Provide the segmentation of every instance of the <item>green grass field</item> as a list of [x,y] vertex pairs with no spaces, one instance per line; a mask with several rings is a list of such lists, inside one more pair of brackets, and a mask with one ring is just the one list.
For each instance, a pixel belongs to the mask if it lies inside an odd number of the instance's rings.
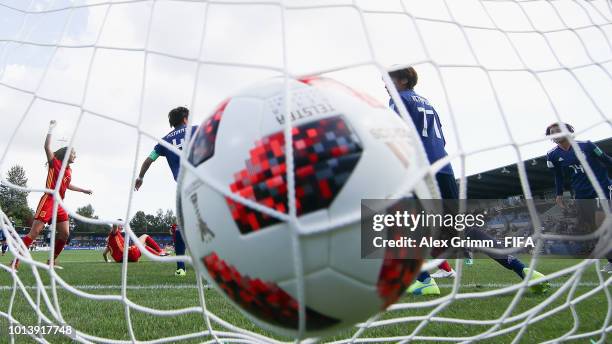
[[[173,276],[174,263],[155,263],[144,259],[139,263],[129,264],[127,297],[137,304],[158,309],[172,309],[199,306],[198,294],[192,269],[184,279]],[[124,304],[117,301],[97,301],[81,298],[59,287],[58,297],[64,319],[75,328],[90,335],[119,340],[129,340]],[[103,263],[100,252],[92,251],[65,251],[61,257],[62,270],[58,270],[59,275],[73,286],[89,293],[121,295],[121,265]],[[202,315],[194,313],[172,317],[158,317],[132,309],[130,314],[136,339],[143,341],[207,330]],[[489,259],[476,259],[473,267],[465,267],[460,293],[489,291],[494,288],[518,282],[518,278]],[[455,301],[437,315],[443,317],[483,320],[492,319],[501,316],[514,297],[514,293],[490,297]],[[566,309],[529,327],[519,343],[535,343],[556,338],[572,328],[574,324],[571,309]],[[578,332],[587,332],[601,329],[610,307],[605,292],[601,291],[574,305],[580,321]],[[282,340],[291,340],[262,331],[244,317],[214,290],[207,290],[205,294],[208,308],[222,319],[246,329]],[[466,325],[435,322],[429,324],[418,334],[424,336],[451,336],[460,337],[474,335],[486,330],[488,326],[476,324]],[[419,322],[410,322],[369,329],[364,332],[362,337],[392,337],[410,334]],[[36,314],[26,302],[22,293],[18,291],[11,314],[23,324],[36,325]],[[512,314],[516,315],[541,303],[569,277],[565,276],[553,281],[553,289],[545,296],[526,293]],[[0,311],[7,313],[12,292],[12,278],[6,271],[0,270]],[[582,275],[581,284],[575,291],[574,298],[592,290],[599,281],[593,265]],[[544,273],[550,273],[580,262],[567,259],[546,259],[540,261],[537,269]],[[435,307],[388,312],[383,315],[383,319],[429,314]],[[34,286],[35,282],[29,266],[23,264],[18,274],[26,286]],[[10,343],[7,333],[8,321],[0,315],[0,343]],[[510,343],[517,333],[511,333],[480,342],[487,343]],[[347,338],[356,330],[352,329],[322,340],[326,341]],[[444,295],[450,293],[452,280],[438,280]],[[46,336],[46,340],[52,343],[69,343],[70,339],[58,336]],[[430,301],[436,298],[406,296],[401,301],[408,302]],[[551,309],[564,303],[567,298],[567,291],[545,309]],[[31,338],[22,335],[15,338],[17,343],[35,343]],[[39,261],[47,260],[47,252],[38,252],[33,255]],[[191,343],[208,341],[211,337],[201,337],[185,341]],[[590,339],[599,340],[596,336],[572,342],[575,343],[590,343]],[[0,263],[9,264],[9,255],[0,258]],[[41,276],[48,286],[49,276],[44,272]],[[35,300],[36,289],[27,289]],[[607,343],[612,342],[612,334],[608,333]],[[215,329],[222,330],[222,326],[212,323]],[[42,311],[49,315],[48,309],[42,305]]]

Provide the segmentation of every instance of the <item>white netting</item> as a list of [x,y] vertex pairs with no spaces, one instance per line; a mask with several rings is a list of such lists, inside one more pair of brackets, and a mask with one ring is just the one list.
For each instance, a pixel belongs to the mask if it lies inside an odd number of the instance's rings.
[[[421,93],[435,103],[447,131],[449,157],[425,168],[399,189],[410,189],[421,177],[432,175],[450,161],[457,163],[461,198],[467,197],[467,174],[515,162],[524,197],[533,198],[523,160],[545,152],[543,129],[549,122],[564,121],[577,125],[577,136],[610,137],[612,105],[612,3],[608,1],[447,1],[194,1],[101,1],[2,1],[0,16],[6,25],[0,26],[0,104],[3,108],[0,147],[0,171],[17,162],[40,170],[38,138],[51,118],[68,124],[69,146],[78,145],[83,154],[104,154],[103,149],[87,151],[87,142],[117,150],[101,165],[84,157],[78,169],[85,170],[88,162],[110,174],[115,165],[127,177],[113,181],[118,196],[106,218],[97,221],[79,216],[71,204],[60,201],[58,191],[36,188],[39,178],[30,178],[32,194],[50,193],[73,217],[84,222],[112,224],[117,217],[129,218],[143,200],[131,190],[139,163],[151,143],[158,142],[174,149],[158,139],[165,129],[152,123],[164,122],[163,114],[178,104],[185,104],[196,114],[207,114],[217,102],[249,82],[273,76],[330,75],[382,98],[385,90],[379,78],[391,85],[386,69],[392,65],[419,67]],[[611,278],[601,273],[599,260],[584,260],[546,275],[554,287],[549,295],[526,309],[522,305],[530,282],[491,285],[488,291],[464,292],[462,260],[456,260],[457,275],[450,293],[438,298],[396,304],[336,342],[394,342],[423,341],[470,342],[481,340],[531,341],[524,338],[529,328],[568,310],[572,315],[568,325],[546,340],[552,343],[590,338],[601,344],[609,341],[612,313]],[[158,343],[194,339],[207,342],[277,342],[274,338],[243,329],[206,310],[205,283],[197,277],[199,300],[188,307],[160,310],[133,301],[129,294],[131,284],[125,249],[118,294],[98,294],[68,283],[55,270],[31,258],[5,214],[0,211],[2,227],[12,253],[22,260],[21,272],[16,273],[6,264],[0,264],[2,286],[0,304],[1,325],[16,324],[15,300],[22,297],[36,319],[25,325],[70,324],[64,320],[60,291],[100,303],[121,302],[128,335],[127,340],[98,337],[93,331],[75,327],[77,342],[144,342],[134,331],[132,312],[140,312],[164,319],[185,314],[201,314],[205,330],[147,340]],[[515,294],[497,315],[488,319],[463,319],[461,313],[443,313],[457,303],[470,308],[470,302]],[[289,214],[280,216],[296,229],[292,168],[288,168]],[[600,296],[598,317],[577,310],[581,302]],[[171,262],[190,257],[156,257],[145,251],[128,225],[129,238],[154,262]],[[610,250],[610,212],[596,234]],[[20,342],[21,338],[1,328],[0,341]],[[294,245],[296,273],[302,279],[299,245]],[[298,283],[299,315],[304,315],[303,286]],[[534,208],[528,208],[535,229],[542,226]],[[173,188],[160,186],[159,199],[167,199]],[[596,281],[583,282],[583,274],[596,271]],[[589,179],[594,180],[593,172],[579,153]],[[596,322],[595,330],[582,331],[580,325]],[[427,332],[428,327],[449,325],[440,331]],[[536,248],[529,267],[539,262]],[[90,179],[102,181],[107,175],[100,173]],[[38,342],[48,342],[43,336],[30,336]],[[601,198],[607,192],[594,183]],[[2,183],[16,189],[21,188],[2,179]],[[434,268],[438,262],[430,261],[426,268]],[[23,283],[27,273],[33,284]],[[254,205],[229,193],[229,197]],[[462,328],[476,329],[466,335]],[[260,206],[259,210],[278,216]],[[203,120],[195,114],[190,120]],[[389,87],[394,98],[398,92]],[[290,140],[288,120],[286,137]]]

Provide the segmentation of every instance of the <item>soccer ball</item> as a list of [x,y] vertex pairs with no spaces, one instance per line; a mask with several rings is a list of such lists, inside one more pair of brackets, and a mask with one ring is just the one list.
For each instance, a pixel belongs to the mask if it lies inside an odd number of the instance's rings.
[[[397,114],[372,99],[330,79],[312,78],[298,80],[277,78],[251,87],[222,103],[198,129],[188,149],[189,163],[195,168],[182,168],[178,184],[177,212],[189,250],[196,266],[211,283],[257,325],[283,335],[299,336],[299,320],[295,254],[292,240],[297,233],[303,277],[305,302],[305,326],[302,337],[321,336],[365,320],[398,300],[420,269],[422,259],[361,259],[360,200],[367,198],[388,198],[418,169],[428,165],[425,155],[417,149],[421,142]],[[294,162],[296,222],[288,222],[229,198],[219,191],[235,194],[284,215],[289,213],[284,127],[286,119],[284,98],[288,93]],[[414,194],[420,198],[432,198],[434,184],[426,178],[415,186]]]

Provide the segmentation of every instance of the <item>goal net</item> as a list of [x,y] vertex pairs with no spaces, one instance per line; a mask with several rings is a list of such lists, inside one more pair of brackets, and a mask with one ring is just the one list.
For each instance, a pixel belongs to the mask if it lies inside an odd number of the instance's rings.
[[[1,192],[27,192],[31,208],[45,192],[56,199],[47,252],[29,252],[20,239],[26,229],[18,229],[8,215],[13,209],[0,208],[0,228],[8,246],[8,255],[0,258],[0,343],[42,342],[123,343],[225,342],[230,343],[288,342],[295,340],[257,328],[209,287],[187,256],[158,257],[148,253],[129,224],[138,209],[174,208],[176,186],[160,162],[149,171],[142,190],[133,191],[140,164],[168,129],[165,114],[177,105],[189,107],[193,124],[201,124],[217,105],[245,86],[274,77],[328,76],[385,103],[389,100],[385,85],[398,97],[387,71],[412,66],[420,73],[417,91],[435,105],[444,129],[448,159],[431,165],[406,183],[407,188],[451,162],[459,182],[460,198],[516,187],[515,199],[551,198],[553,175],[534,172],[528,167],[545,164],[540,157],[555,146],[543,132],[551,122],[568,122],[577,129],[571,136],[564,126],[556,137],[567,136],[574,149],[582,139],[597,142],[612,137],[612,1],[603,0],[459,0],[288,0],[282,1],[198,0],[0,0],[0,154]],[[542,297],[530,294],[530,281],[501,276],[505,270],[484,258],[467,267],[462,258],[449,261],[457,272],[454,280],[437,280],[443,292],[439,297],[408,296],[356,327],[319,340],[338,343],[385,342],[529,343],[534,342],[609,342],[612,329],[612,275],[602,271],[605,259],[553,259],[542,257],[547,236],[539,231],[542,220],[529,208],[525,222],[535,228],[536,248],[521,256],[529,267],[544,271],[552,289]],[[134,243],[150,262],[127,265],[127,249],[120,270],[101,263],[100,252],[90,256],[99,261],[59,260],[65,269],[54,269],[44,262],[53,258],[57,206],[61,205],[73,219],[92,224],[125,226],[125,248]],[[92,187],[93,196],[71,193],[62,202],[58,191],[43,188],[46,169],[42,145],[48,122],[58,120],[53,147],[67,146],[77,151],[73,182]],[[598,242],[600,253],[612,250],[612,216],[605,206],[603,222],[594,233],[582,236]],[[13,184],[5,175],[13,165],[21,165],[28,175],[27,186]],[[177,282],[173,275],[175,261],[188,262],[188,277]],[[100,217],[79,216],[76,209],[92,202]],[[422,267],[433,272],[441,261],[431,259]],[[588,179],[596,181],[592,168],[582,163]],[[18,273],[9,264],[14,257],[22,262]],[[611,192],[595,186],[599,199]]]

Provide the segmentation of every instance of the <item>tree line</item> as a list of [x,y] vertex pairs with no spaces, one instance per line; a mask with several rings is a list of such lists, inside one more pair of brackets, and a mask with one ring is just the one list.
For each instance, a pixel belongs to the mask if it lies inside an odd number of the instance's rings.
[[[23,191],[10,187],[3,181],[0,185],[0,208],[7,216],[11,220],[15,226],[26,227],[31,226],[33,220],[34,212],[28,205],[27,202],[28,191]],[[21,165],[16,165],[11,167],[7,173],[6,180],[12,184],[15,185],[26,188],[28,180],[24,169]]]
[[[23,191],[10,187],[4,182],[0,184],[0,208],[17,227],[31,227],[33,220],[34,210],[29,207],[27,201],[29,191]],[[158,209],[155,214],[147,214],[143,211],[137,211],[130,221],[130,225],[133,231],[140,232],[167,232],[172,224],[176,223],[176,217],[174,213],[171,209],[166,210]],[[72,231],[79,232],[88,232],[107,233],[110,227],[104,224],[94,224],[85,222],[70,218],[70,226]],[[8,171],[5,179],[12,184],[20,187],[27,188],[28,179],[26,176],[25,169],[19,165],[14,165]],[[99,217],[95,214],[95,210],[91,204],[77,208],[76,213],[87,218],[98,219]]]
[[[158,209],[155,214],[147,214],[143,211],[137,211],[133,217],[129,221],[131,229],[136,232],[143,233],[150,232],[154,233],[163,232],[168,232],[172,224],[176,223],[176,217],[174,213],[171,209],[164,210]],[[88,232],[107,233],[110,228],[110,225],[100,224],[94,224],[70,218],[71,224],[75,232]],[[76,209],[76,213],[87,218],[98,219],[94,209],[90,204]]]

